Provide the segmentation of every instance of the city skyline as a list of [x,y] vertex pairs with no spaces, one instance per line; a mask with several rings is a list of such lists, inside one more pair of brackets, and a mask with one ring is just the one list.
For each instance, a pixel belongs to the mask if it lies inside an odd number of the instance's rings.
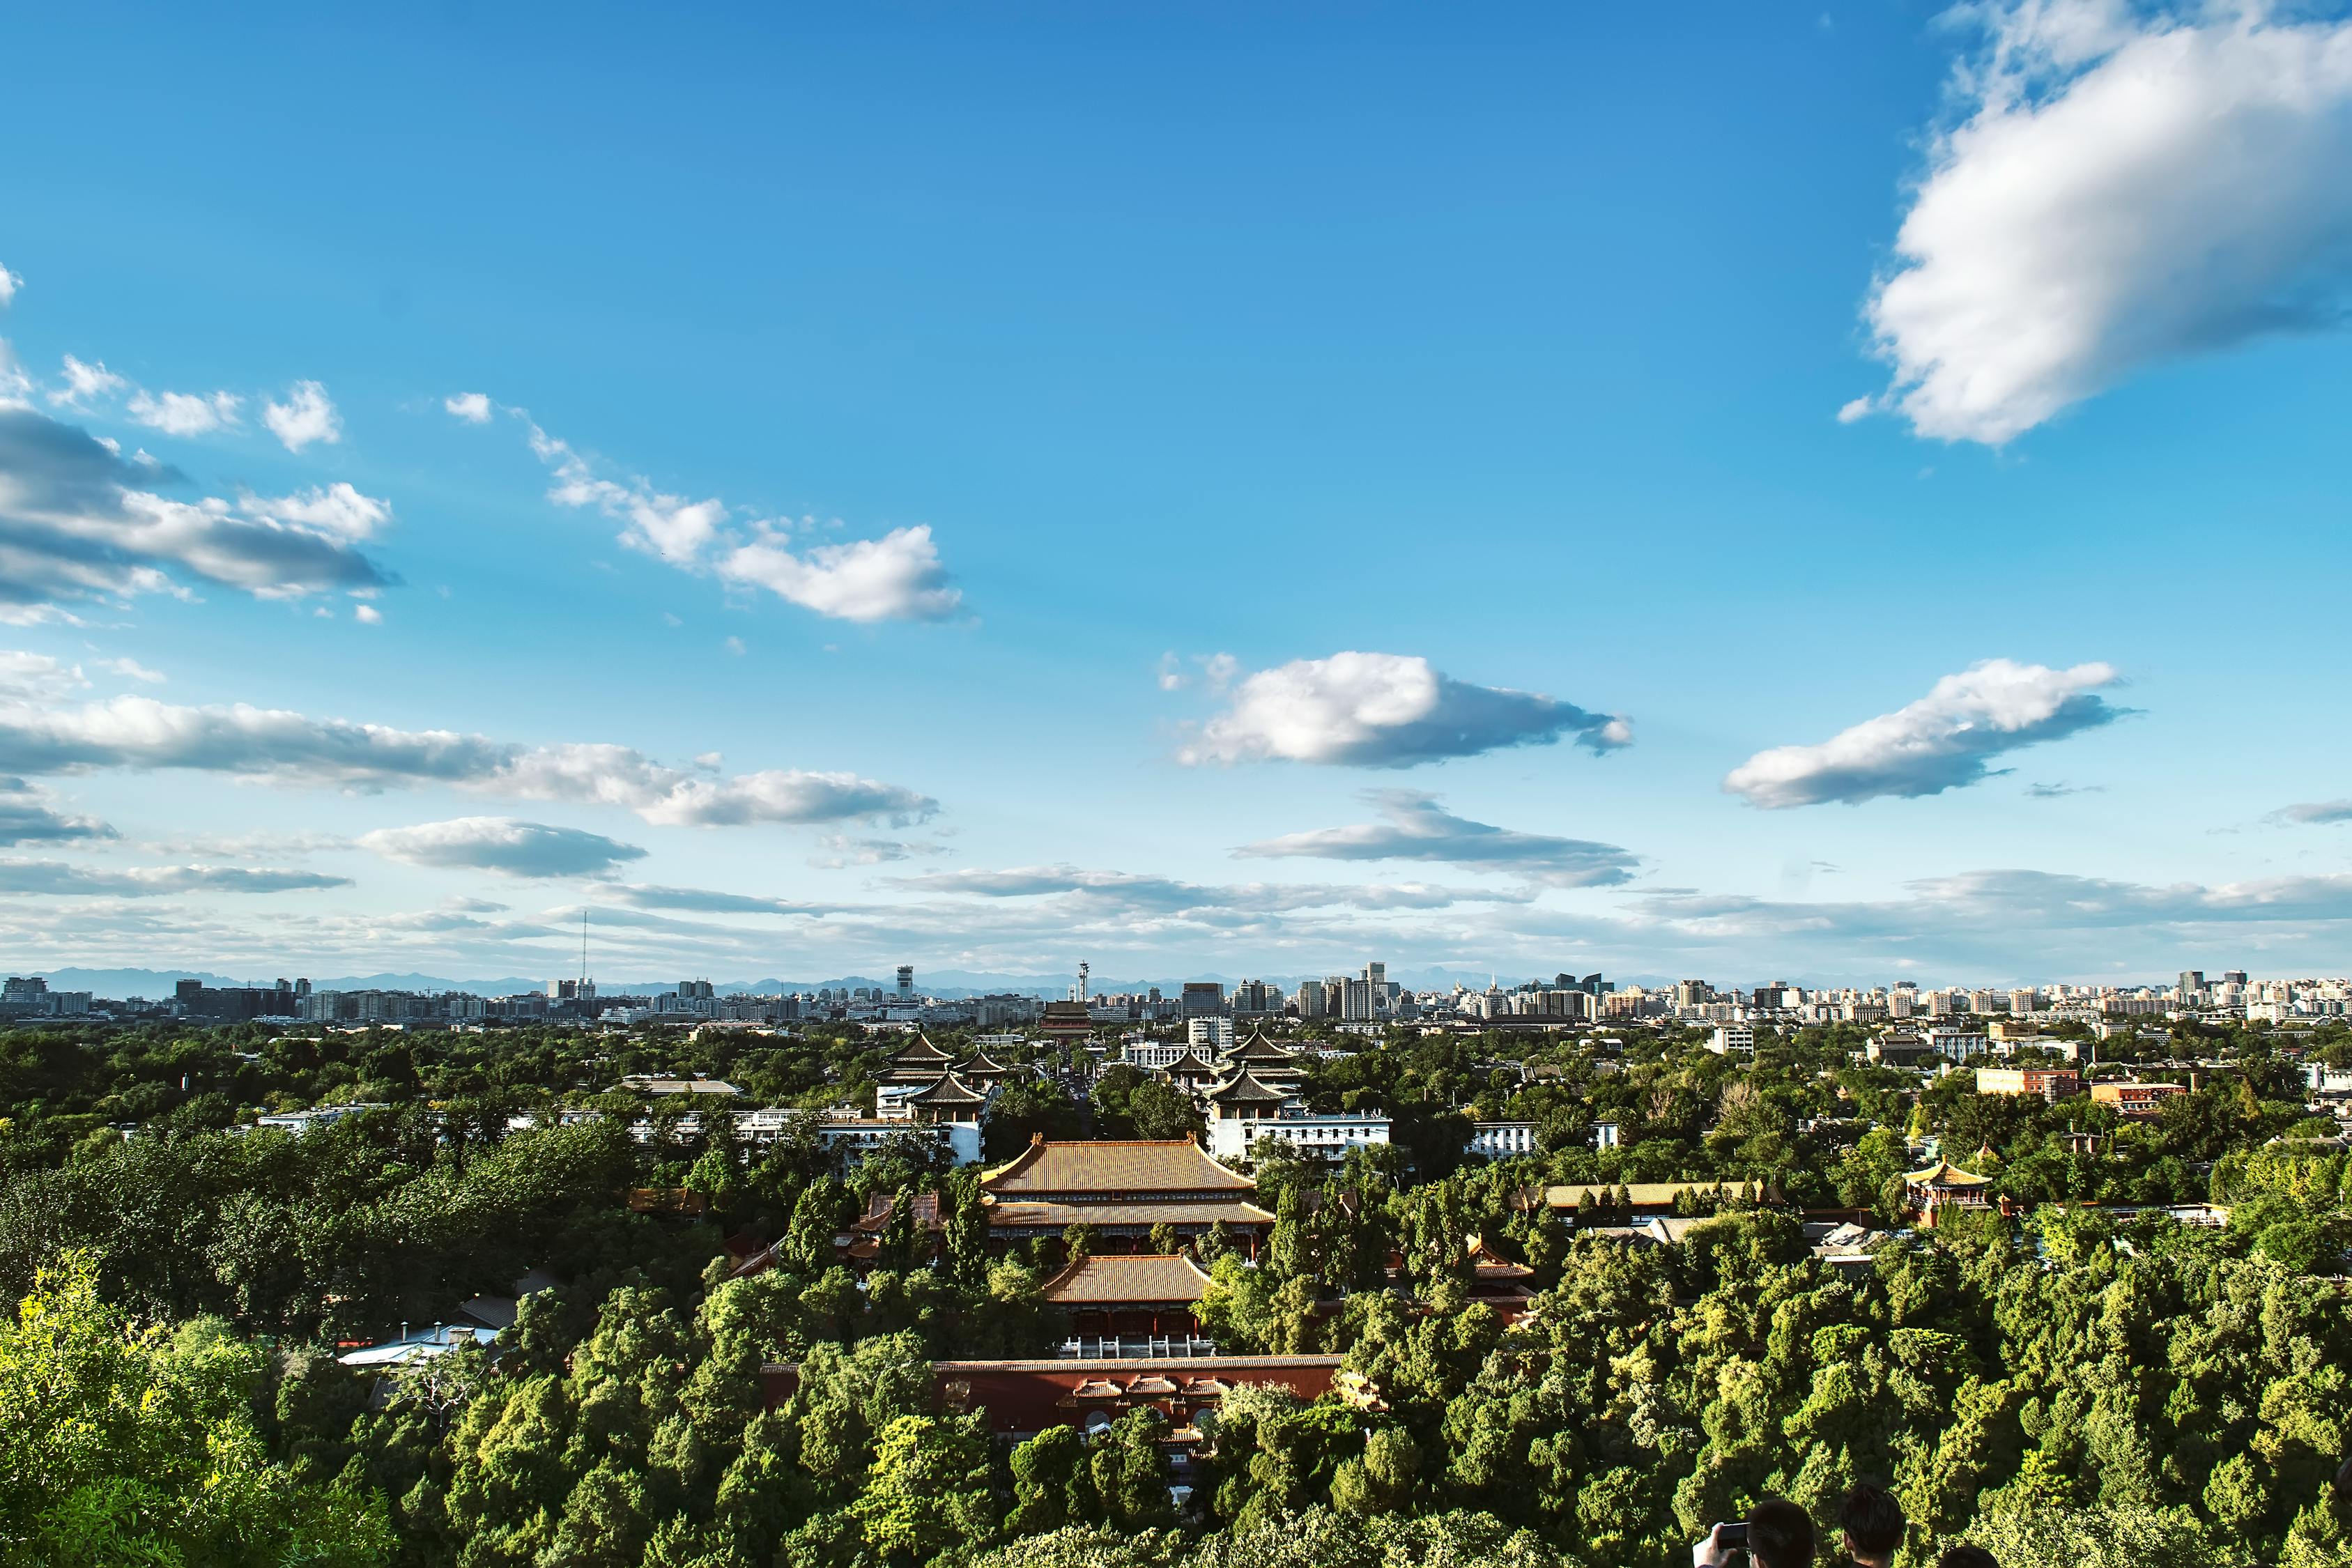
[[1379,952],[1398,971],[2147,984],[2199,964],[2292,977],[2345,971],[2352,785],[2319,585],[2352,557],[2323,475],[2341,470],[2352,23],[2059,1],[1941,20],[1926,8],[1712,9],[1707,26],[1523,9],[1459,23],[1077,12],[734,20],[456,16],[402,33],[352,17],[147,17],[109,54],[120,113],[79,114],[79,17],[27,17],[16,32],[26,118],[74,128],[15,180],[0,234],[0,950],[13,970],[563,975],[586,914],[612,973],[886,975],[894,963],[985,973],[1345,973]]

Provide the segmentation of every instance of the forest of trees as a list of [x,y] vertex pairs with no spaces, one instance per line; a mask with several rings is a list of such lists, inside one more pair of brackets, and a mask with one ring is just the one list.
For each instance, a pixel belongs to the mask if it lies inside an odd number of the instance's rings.
[[[49,1027],[0,1033],[0,1289],[22,1306],[0,1329],[0,1563],[650,1564],[667,1568],[1108,1568],[1265,1564],[1664,1565],[1759,1495],[1790,1496],[1819,1516],[1857,1478],[1892,1485],[1916,1524],[1906,1564],[1970,1538],[2008,1563],[2269,1563],[2352,1568],[2352,1504],[2328,1480],[2352,1446],[2347,1156],[2310,1136],[2295,1077],[2261,1038],[2231,1042],[2244,1067],[2134,1125],[2084,1102],[2014,1101],[1848,1062],[1848,1041],[1810,1032],[1727,1060],[1673,1036],[1593,1044],[1392,1039],[1313,1069],[1314,1099],[1395,1115],[1399,1144],[1330,1166],[1268,1158],[1256,1173],[1277,1228],[1257,1268],[1207,1241],[1212,1328],[1229,1349],[1336,1352],[1379,1394],[1378,1408],[1245,1387],[1225,1400],[1182,1507],[1148,1411],[1090,1437],[1061,1427],[1011,1447],[934,1401],[931,1361],[1037,1353],[1061,1336],[1036,1289],[1062,1250],[992,1254],[974,1179],[911,1139],[845,1170],[805,1138],[755,1150],[660,1110],[641,1143],[625,1127],[644,1108],[609,1091],[622,1073],[686,1067],[724,1074],[761,1103],[828,1103],[871,1080],[881,1047],[845,1033],[708,1045],[544,1033],[406,1037]],[[1912,1134],[1984,1163],[2027,1210],[1891,1238],[1859,1276],[1814,1258],[1794,1205],[1894,1212]],[[1675,1247],[1647,1247],[1511,1200],[1529,1182],[1722,1181],[1721,1215]],[[333,1346],[436,1317],[536,1268],[551,1277],[489,1353],[464,1349],[382,1379],[339,1365]],[[1008,1109],[1064,1136],[1163,1131],[1156,1084],[1108,1073],[1081,1099],[1043,1080]],[[871,1194],[940,1194],[940,1242],[899,1224],[861,1278],[835,1258],[832,1237]],[[1469,1239],[1534,1268],[1540,1310],[1513,1327],[1466,1298]],[[1549,1152],[1498,1167],[1463,1155],[1471,1112],[1538,1121]],[[254,1111],[335,1098],[386,1104],[300,1136],[228,1130]],[[2226,1229],[2084,1204],[2213,1197],[2232,1205]],[[622,1194],[638,1185],[688,1186],[708,1203],[697,1215],[632,1213]],[[509,1131],[509,1115],[559,1100],[614,1111],[606,1121]],[[780,1268],[730,1279],[728,1239],[777,1243]],[[768,1408],[760,1367],[797,1363],[791,1397]],[[1588,1147],[1592,1121],[1619,1122],[1620,1148]]]

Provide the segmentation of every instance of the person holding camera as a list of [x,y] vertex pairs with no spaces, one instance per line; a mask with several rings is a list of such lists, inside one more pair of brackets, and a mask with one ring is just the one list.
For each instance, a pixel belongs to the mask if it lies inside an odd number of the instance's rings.
[[1729,1568],[1738,1554],[1744,1552],[1754,1568],[1810,1568],[1816,1550],[1816,1535],[1812,1521],[1803,1509],[1784,1499],[1766,1499],[1755,1504],[1743,1522],[1716,1524],[1706,1539],[1693,1546],[1693,1568]]

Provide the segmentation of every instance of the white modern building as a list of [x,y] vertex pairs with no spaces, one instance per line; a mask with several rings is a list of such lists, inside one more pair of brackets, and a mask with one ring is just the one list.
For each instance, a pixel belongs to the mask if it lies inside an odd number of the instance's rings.
[[1483,1121],[1475,1123],[1468,1145],[1470,1152],[1495,1160],[1531,1155],[1539,1152],[1536,1123],[1525,1121]]
[[1209,1152],[1220,1160],[1245,1158],[1252,1144],[1264,1138],[1276,1138],[1305,1152],[1338,1159],[1350,1148],[1390,1143],[1391,1118],[1379,1112],[1323,1114],[1301,1112],[1263,1116],[1220,1116],[1210,1123]]

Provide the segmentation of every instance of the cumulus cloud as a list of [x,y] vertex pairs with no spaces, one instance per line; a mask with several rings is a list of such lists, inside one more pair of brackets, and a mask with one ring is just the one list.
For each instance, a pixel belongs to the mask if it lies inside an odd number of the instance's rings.
[[453,395],[444,399],[445,411],[466,423],[479,425],[488,424],[492,416],[492,405],[487,395],[478,392]]
[[103,870],[47,860],[0,859],[0,894],[143,898],[191,892],[225,892],[258,894],[320,889],[351,886],[349,879],[291,869],[199,866],[156,867]]
[[55,809],[47,795],[21,778],[0,776],[0,845],[110,840],[120,837],[109,825],[89,816],[67,815]]
[[382,625],[383,617],[381,611],[370,605],[361,604],[353,608],[353,616],[357,622],[363,625]]
[[761,588],[827,617],[860,622],[946,619],[960,608],[962,594],[950,584],[928,524],[894,529],[881,538],[795,547],[790,525],[779,520],[742,517],[718,497],[697,499],[660,490],[643,478],[614,479],[572,447],[526,419],[531,449],[552,472],[549,500],[567,507],[592,509],[622,524],[622,542],[683,570],[709,572],[731,584]]
[[189,437],[209,433],[236,425],[242,398],[225,391],[198,395],[166,392],[157,395],[142,390],[134,394],[126,407],[131,419],[172,436]]
[[4,266],[0,266],[0,308],[4,308],[13,303],[14,298],[23,285],[23,279],[21,275],[15,274]]
[[1988,22],[1985,47],[1957,77],[1962,116],[1937,137],[1895,245],[1895,265],[1876,283],[1866,310],[1879,354],[1894,367],[1890,389],[1845,411],[1891,408],[1924,437],[2000,444],[2143,369],[2280,332],[2331,330],[2342,322],[2352,260],[2352,21],[2277,19],[2263,3],[2137,8],[2119,0],[1998,0],[1963,10]]
[[2085,663],[2063,670],[1994,658],[1938,680],[1928,695],[1895,711],[1861,722],[1820,744],[1782,746],[1759,752],[1727,776],[1722,787],[1762,808],[1780,808],[1834,802],[1855,804],[1879,796],[1917,797],[1974,784],[1990,775],[1989,761],[2011,751],[2104,725],[2126,713],[2095,693],[2119,682],[2117,671],[2105,663]]
[[846,773],[778,769],[720,778],[666,766],[629,748],[604,743],[529,747],[448,731],[415,731],[244,705],[190,707],[131,694],[73,707],[0,686],[0,768],[37,775],[111,769],[199,771],[291,784],[368,791],[437,784],[508,798],[611,804],[658,825],[711,826],[877,820],[903,823],[928,819],[938,803],[915,792]]
[[1377,822],[1297,833],[1242,847],[1234,852],[1244,858],[1308,858],[1354,861],[1410,860],[1513,872],[1556,888],[1609,886],[1629,882],[1640,858],[1613,845],[1511,830],[1460,817],[1444,809],[1435,795],[1410,790],[1378,790],[1365,795],[1382,820]]
[[894,529],[879,539],[816,545],[796,553],[773,533],[736,549],[719,561],[719,573],[730,581],[760,585],[792,602],[830,617],[863,622],[894,619],[940,619],[953,614],[961,604],[961,591],[950,586],[928,524]]
[[369,832],[357,840],[363,847],[392,859],[432,868],[488,870],[515,877],[551,878],[602,875],[646,855],[646,849],[583,830],[497,816],[474,816]]
[[68,353],[61,361],[65,384],[49,390],[47,396],[53,405],[78,408],[89,399],[108,395],[126,385],[124,378],[109,371],[103,362],[85,363]]
[[340,416],[320,383],[306,380],[296,384],[285,403],[270,402],[264,407],[263,423],[289,451],[299,451],[312,443],[335,444],[341,440],[341,427]]
[[236,505],[215,497],[183,502],[157,492],[185,484],[184,474],[142,456],[127,458],[82,430],[26,408],[0,408],[0,619],[34,620],[62,600],[171,591],[179,574],[268,596],[383,586],[392,581],[354,547],[353,510],[373,510],[379,523],[389,509],[344,485],[272,501],[248,497]]
[[1233,687],[1228,709],[1210,719],[1176,755],[1187,766],[1274,760],[1376,767],[1403,767],[1515,746],[1552,743],[1567,734],[1596,753],[1631,743],[1630,721],[1535,693],[1473,685],[1437,671],[1424,657],[1343,651],[1327,658],[1301,660],[1250,674]]

